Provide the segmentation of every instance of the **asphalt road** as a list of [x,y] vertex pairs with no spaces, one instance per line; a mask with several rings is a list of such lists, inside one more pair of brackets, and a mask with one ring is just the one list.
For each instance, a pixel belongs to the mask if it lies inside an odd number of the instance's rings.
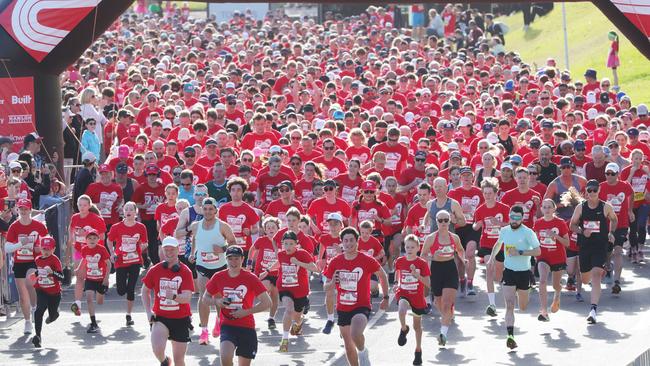
[[[483,314],[487,301],[483,277],[483,266],[479,266],[475,282],[479,289],[477,296],[457,299],[455,321],[449,331],[447,348],[439,350],[436,339],[440,325],[440,316],[435,312],[423,318],[424,335],[423,346],[424,364],[529,365],[620,365],[628,364],[650,347],[650,265],[636,266],[626,263],[622,293],[617,296],[611,295],[608,285],[604,291],[599,308],[598,325],[587,325],[586,318],[589,308],[589,285],[584,292],[586,302],[578,303],[572,293],[563,293],[561,311],[551,315],[551,321],[543,324],[537,320],[539,299],[536,291],[531,294],[531,303],[525,312],[516,312],[515,335],[520,348],[511,352],[505,347],[506,333],[503,321],[503,300],[497,295],[498,317],[492,319]],[[106,302],[96,310],[102,332],[92,335],[85,332],[90,319],[85,313],[76,318],[69,309],[72,299],[72,289],[66,289],[61,307],[61,317],[54,323],[43,327],[43,348],[35,351],[28,336],[23,335],[23,322],[21,314],[0,319],[0,366],[43,364],[67,366],[76,365],[157,365],[150,350],[149,329],[145,314],[137,297],[134,315],[135,327],[126,327],[124,313],[127,304],[111,287]],[[288,355],[277,353],[282,330],[268,331],[266,324],[266,313],[256,316],[260,344],[255,364],[272,365],[347,365],[337,328],[329,335],[322,334],[321,330],[326,320],[322,287],[317,281],[312,281],[311,309],[301,338],[291,337]],[[387,312],[379,312],[375,301],[372,317],[365,335],[372,365],[408,365],[412,363],[415,339],[412,331],[405,347],[398,347],[396,339],[400,329],[394,301]],[[186,359],[188,365],[219,365],[218,341],[212,338],[209,346],[198,346],[198,333],[194,332]],[[279,328],[283,311],[282,307],[276,317]],[[194,325],[198,326],[198,312],[194,317]],[[82,312],[87,308],[84,302]]]

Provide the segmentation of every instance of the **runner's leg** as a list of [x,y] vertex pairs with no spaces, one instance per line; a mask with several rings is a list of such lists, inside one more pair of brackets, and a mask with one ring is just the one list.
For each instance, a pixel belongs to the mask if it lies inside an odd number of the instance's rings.
[[152,350],[155,356],[159,362],[163,362],[166,358],[165,351],[167,340],[169,336],[169,331],[163,323],[159,322],[154,322],[152,326],[151,333],[151,340]]
[[539,281],[539,287],[540,309],[540,313],[544,315],[548,315],[548,305],[547,290],[548,280],[550,269],[549,265],[546,262],[538,261]]

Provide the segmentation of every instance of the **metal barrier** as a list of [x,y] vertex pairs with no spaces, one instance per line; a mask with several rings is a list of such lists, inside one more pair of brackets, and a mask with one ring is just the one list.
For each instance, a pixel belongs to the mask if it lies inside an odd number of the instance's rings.
[[633,361],[628,364],[628,366],[650,366],[650,349],[648,349],[640,355]]
[[[73,212],[71,198],[66,198],[63,202],[52,206],[45,210],[35,215],[33,219],[45,224],[49,233],[55,240],[57,244],[55,254],[63,261],[61,253],[65,253],[65,248],[68,237],[68,225]],[[13,274],[13,254],[5,254],[5,264],[0,270],[0,301],[6,315],[10,313],[8,307],[14,304],[18,301],[18,295]],[[0,247],[4,253],[5,236],[0,236]]]

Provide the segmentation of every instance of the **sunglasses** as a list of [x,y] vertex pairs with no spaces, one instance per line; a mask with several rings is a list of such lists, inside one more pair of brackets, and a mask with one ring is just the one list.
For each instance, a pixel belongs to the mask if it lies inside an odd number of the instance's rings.
[[536,172],[530,172],[529,170],[529,175],[533,175],[537,176],[539,174]]
[[324,186],[324,190],[325,192],[332,191],[336,188],[335,187],[329,186],[325,187]]
[[423,158],[416,158],[415,161],[418,162],[424,162],[427,160]]
[[610,176],[615,176],[618,174],[614,172],[606,172],[605,175]]
[[292,135],[291,140],[301,140],[301,137],[299,136],[293,136]]
[[426,176],[429,177],[437,177],[437,174],[433,173],[427,173]]
[[509,216],[510,220],[517,221],[519,221],[523,219],[523,215],[519,214],[515,214],[511,213]]
[[[181,183],[182,186],[187,187],[191,186],[193,184],[191,183]],[[180,173],[179,174],[180,176]]]
[[548,100],[551,98],[545,97],[543,97],[539,99],[543,100]]
[[437,222],[440,223],[449,223],[450,221],[450,219],[449,218],[446,218],[442,219],[437,219]]
[[180,176],[181,174],[181,172],[173,172],[173,175],[176,176]]
[[235,105],[238,103],[234,102],[228,102],[228,105]]
[[184,154],[184,157],[189,158],[193,158],[197,155],[193,154]]
[[246,162],[250,163],[253,162],[253,159],[241,159],[242,162]]
[[14,169],[11,169],[11,172],[14,173],[18,173],[22,172],[22,169],[18,168]]
[[570,165],[565,165],[561,166],[561,169],[572,169],[572,166]]
[[280,187],[279,192],[283,193],[290,192],[290,189],[285,187],[286,188],[281,188]]
[[333,150],[334,150],[334,149],[333,145],[332,147],[323,147],[324,150],[329,150],[327,151]]
[[294,166],[300,166],[301,164],[301,162],[300,162],[294,161],[296,162],[291,162],[291,165]]
[[376,192],[373,190],[365,190],[364,189],[363,194],[373,194]]
[[207,193],[203,192],[195,192],[194,195],[199,197],[203,197],[207,196]]
[[589,188],[585,190],[587,191],[585,192],[590,193],[594,193],[598,192],[598,188]]

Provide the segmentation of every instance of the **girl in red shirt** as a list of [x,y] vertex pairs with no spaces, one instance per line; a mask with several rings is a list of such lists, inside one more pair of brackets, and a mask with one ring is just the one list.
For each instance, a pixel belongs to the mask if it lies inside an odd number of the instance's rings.
[[[359,224],[359,231],[360,235],[359,242],[359,251],[376,259],[379,263],[384,264],[386,260],[383,244],[375,237],[371,236],[374,229],[373,221],[365,220]],[[378,279],[373,275],[371,278],[371,296],[374,298],[379,296],[379,286]]]
[[267,320],[269,330],[277,329],[274,317],[277,311],[279,302],[279,294],[276,286],[277,278],[277,270],[271,268],[277,261],[278,248],[273,239],[280,227],[280,219],[273,217],[268,217],[263,221],[264,236],[260,236],[254,243],[250,250],[249,257],[246,267],[262,280],[262,283],[268,292],[271,298],[271,306],[269,312],[269,317]]
[[554,313],[559,310],[562,285],[560,281],[566,269],[566,256],[565,247],[569,248],[569,231],[565,221],[555,216],[556,204],[552,199],[545,199],[541,205],[541,209],[544,216],[535,222],[533,229],[537,234],[540,242],[541,250],[541,254],[537,259],[540,278],[539,286],[540,306],[540,313],[537,320],[544,321],[549,321],[547,301],[547,279],[550,271],[552,274],[552,283],[555,292],[550,310]]
[[41,348],[41,335],[43,316],[46,310],[48,310],[48,316],[46,322],[48,324],[56,320],[59,316],[58,310],[61,299],[61,287],[60,283],[63,279],[62,266],[58,257],[53,254],[56,246],[56,241],[49,235],[41,238],[41,255],[36,257],[37,275],[34,285],[37,296],[37,307],[34,313],[35,327],[35,335],[32,339],[33,345],[37,348]]

